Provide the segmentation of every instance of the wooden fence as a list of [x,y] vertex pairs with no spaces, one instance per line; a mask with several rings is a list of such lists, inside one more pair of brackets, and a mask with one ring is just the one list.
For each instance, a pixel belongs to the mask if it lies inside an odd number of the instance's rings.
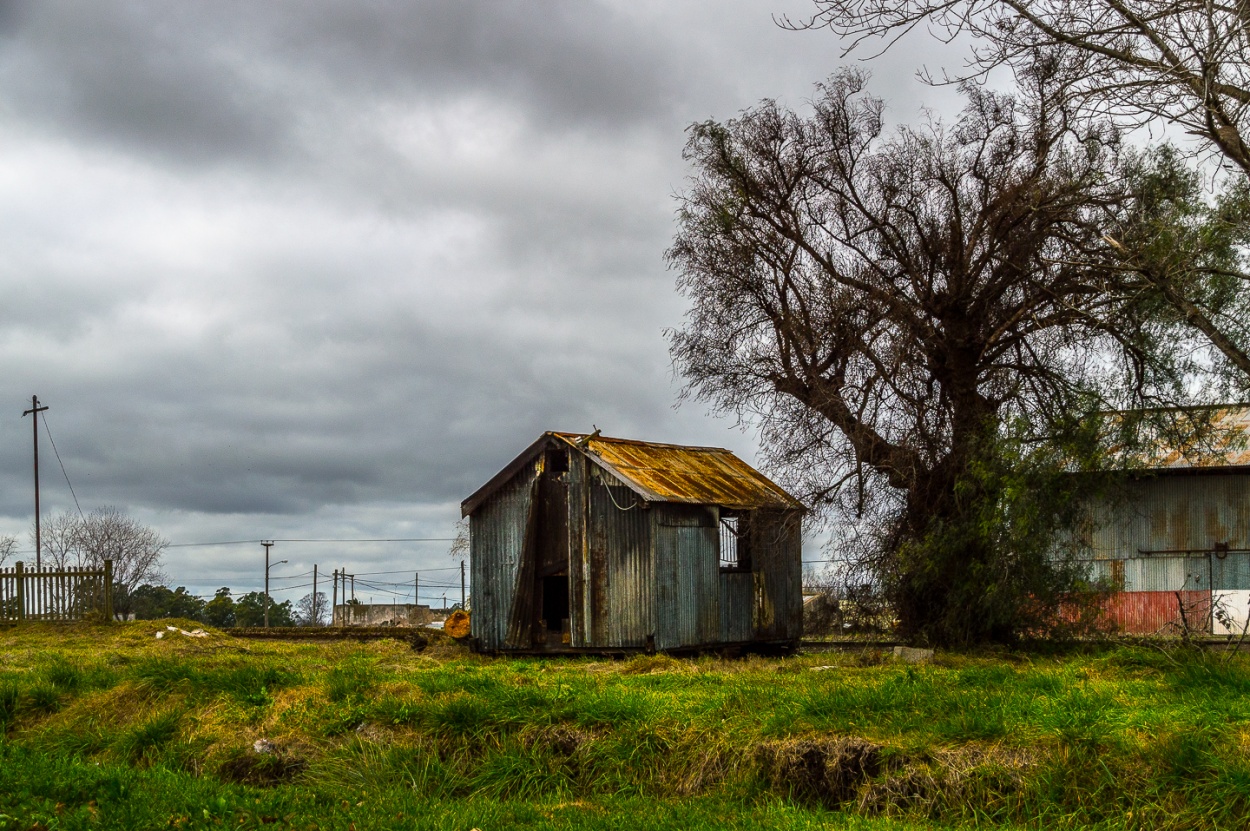
[[105,560],[102,569],[70,568],[61,570],[29,569],[20,561],[11,569],[0,569],[0,622],[17,623],[29,621],[44,621],[67,622],[94,618],[106,621],[113,620],[113,565],[111,560]]

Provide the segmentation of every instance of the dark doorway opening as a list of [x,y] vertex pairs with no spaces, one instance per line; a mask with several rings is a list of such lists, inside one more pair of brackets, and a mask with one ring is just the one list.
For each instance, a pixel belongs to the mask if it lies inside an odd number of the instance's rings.
[[569,580],[567,574],[542,577],[542,616],[548,636],[549,642],[555,639],[557,643],[566,643],[568,635],[568,623],[570,607],[569,590]]

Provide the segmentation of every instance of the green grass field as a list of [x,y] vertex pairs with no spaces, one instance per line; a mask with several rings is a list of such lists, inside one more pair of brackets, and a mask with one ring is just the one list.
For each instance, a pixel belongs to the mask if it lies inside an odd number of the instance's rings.
[[971,827],[1031,828],[1218,829],[1250,827],[1250,663],[1243,656],[1110,646],[1080,655],[939,656],[933,664],[908,667],[871,652],[725,661],[642,656],[628,660],[508,660],[471,656],[448,643],[418,653],[398,641],[301,643],[247,641],[211,631],[209,638],[154,637],[165,621],[102,627],[30,627],[0,631],[0,829],[293,827],[327,829],[819,828],[880,829]]

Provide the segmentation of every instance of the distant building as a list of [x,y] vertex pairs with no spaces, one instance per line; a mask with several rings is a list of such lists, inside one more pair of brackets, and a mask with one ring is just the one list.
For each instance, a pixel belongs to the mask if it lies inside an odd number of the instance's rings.
[[725,449],[668,445],[590,435],[547,432],[462,503],[462,515],[470,517],[472,596],[471,634],[475,648],[486,652],[675,651],[731,647],[792,648],[800,641],[802,620],[801,563],[803,505]]
[[386,626],[422,626],[436,619],[429,605],[421,604],[386,604],[342,603],[334,606],[332,626],[365,626],[369,627]]
[[1191,633],[1228,634],[1245,626],[1250,597],[1250,408],[1226,407],[1213,412],[1214,446],[1208,453],[1187,455],[1165,448],[1127,486],[1127,491],[1094,506],[1085,541],[1092,561],[1090,576],[1107,580],[1118,590],[1108,605],[1109,618],[1124,632],[1140,634],[1176,634],[1186,624]]

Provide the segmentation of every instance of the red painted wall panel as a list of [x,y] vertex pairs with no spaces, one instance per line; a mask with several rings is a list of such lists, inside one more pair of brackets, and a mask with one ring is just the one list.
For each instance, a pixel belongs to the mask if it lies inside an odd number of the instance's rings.
[[1211,596],[1209,590],[1175,592],[1163,591],[1121,592],[1111,596],[1106,606],[1107,615],[1120,631],[1130,634],[1150,634],[1173,635],[1181,634],[1182,618],[1177,601],[1178,593],[1185,610],[1185,616],[1191,633],[1209,633],[1211,629]]

